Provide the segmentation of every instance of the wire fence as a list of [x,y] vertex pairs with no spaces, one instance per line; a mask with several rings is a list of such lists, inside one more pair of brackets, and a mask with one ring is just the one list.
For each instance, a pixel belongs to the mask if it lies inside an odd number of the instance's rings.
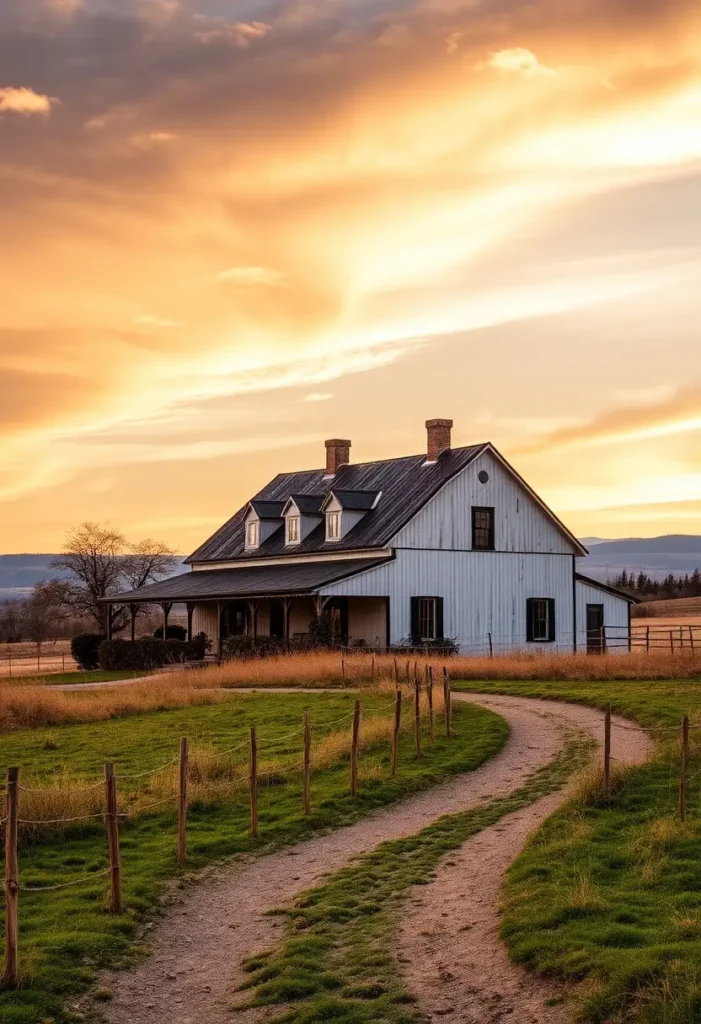
[[[192,782],[188,737],[181,737],[179,755],[143,772],[116,773],[111,762],[105,764],[103,779],[87,781],[76,789],[83,792],[104,788],[103,806],[96,812],[47,817],[23,817],[23,800],[38,794],[51,797],[51,788],[21,785],[19,767],[8,768],[5,787],[5,815],[0,821],[5,841],[5,901],[6,939],[4,951],[4,984],[10,988],[19,986],[19,904],[21,892],[42,893],[77,886],[94,886],[97,880],[109,876],[109,909],[114,914],[124,910],[119,830],[129,819],[172,805],[176,808],[177,833],[176,854],[179,865],[187,862],[188,787]],[[230,792],[243,785],[248,785],[250,805],[250,834],[258,837],[258,792],[261,785],[301,773],[303,785],[302,814],[312,813],[311,774],[313,766],[320,770],[349,756],[350,764],[350,793],[354,798],[359,794],[358,755],[363,745],[361,726],[363,719],[361,699],[355,699],[353,711],[318,726],[319,741],[314,748],[309,712],[305,712],[302,725],[284,734],[259,735],[256,726],[251,726],[247,739],[215,754],[219,757],[242,754],[240,769],[227,780]],[[38,879],[23,880],[20,870],[20,834],[30,835],[57,826],[72,827],[101,819],[105,822],[107,866],[80,877],[40,884]],[[398,744],[400,732],[407,729],[409,718],[414,732],[417,758],[421,756],[421,730],[427,726],[429,740],[435,739],[434,693],[434,668],[426,666],[423,684],[417,668],[413,682],[413,710],[410,716],[402,712],[403,690],[398,684],[393,698],[379,703],[375,699],[366,725],[378,720],[388,725],[392,747],[391,770],[393,777],[398,771]],[[148,780],[143,788],[148,792],[155,777],[178,765],[174,791],[159,799],[125,810],[119,807],[118,787],[121,782]],[[446,736],[451,737],[450,679],[446,668],[442,669],[442,701],[438,703],[445,725]],[[292,752],[290,763],[260,761],[261,754],[274,755],[298,739],[298,750]],[[340,741],[330,762],[323,758],[322,744],[337,735]],[[377,742],[377,734],[369,730],[368,746]]]

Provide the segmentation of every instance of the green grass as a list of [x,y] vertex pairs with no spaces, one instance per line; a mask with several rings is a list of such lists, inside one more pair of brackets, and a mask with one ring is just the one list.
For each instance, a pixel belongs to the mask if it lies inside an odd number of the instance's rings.
[[591,744],[576,740],[569,743],[558,759],[535,773],[525,785],[507,797],[468,811],[444,816],[411,838],[386,842],[303,895],[288,913],[289,932],[278,948],[249,962],[251,1005],[281,1005],[284,1009],[272,1020],[287,1024],[319,1024],[331,1020],[345,1024],[417,1024],[425,1018],[415,1009],[399,975],[392,951],[399,914],[412,886],[426,884],[439,861],[484,828],[563,785],[570,773],[589,758]]
[[[630,1019],[646,1024],[699,1024],[701,1014],[701,778],[695,778],[690,785],[688,821],[683,825],[676,819],[677,785],[680,763],[677,728],[684,712],[691,715],[693,724],[701,724],[701,682],[537,682],[459,683],[456,688],[574,701],[613,709],[657,730],[658,751],[652,763],[626,772],[609,803],[593,791],[588,799],[573,802],[547,821],[509,871],[506,884],[503,934],[515,959],[539,972],[572,982],[583,982],[583,1019],[594,1022]],[[701,732],[692,730],[691,776],[701,770]]]
[[55,685],[68,683],[75,684],[98,682],[107,682],[131,678],[138,678],[153,675],[152,671],[123,670],[119,671],[103,670],[93,670],[89,671],[75,671],[55,673],[46,673],[31,675],[0,676],[0,684],[10,683],[14,685]]
[[[54,892],[20,894],[21,964],[25,987],[22,991],[0,993],[0,1016],[5,1024],[35,1024],[49,1018],[59,1023],[77,1018],[64,1008],[69,997],[93,986],[99,969],[127,965],[138,951],[139,924],[156,913],[161,895],[174,878],[186,885],[188,875],[175,865],[175,813],[169,809],[130,820],[120,831],[126,914],[116,917],[105,913],[106,891],[105,878]],[[259,840],[253,841],[248,833],[249,809],[245,795],[217,802],[191,804],[188,820],[189,872],[228,855],[264,851],[343,824],[460,771],[473,769],[501,748],[507,737],[507,726],[501,718],[476,707],[458,706],[454,715],[456,736],[448,740],[440,733],[419,762],[414,757],[409,730],[401,738],[399,775],[393,780],[389,774],[389,751],[384,747],[364,752],[360,759],[361,792],[355,801],[348,794],[348,764],[344,760],[312,776],[313,813],[305,819],[301,813],[301,781],[296,774],[281,777],[275,785],[261,786],[259,801]],[[300,737],[287,735],[300,726],[303,709],[309,708],[316,733],[331,731],[331,723],[352,709],[353,694],[239,695],[218,705],[151,713],[120,719],[4,735],[0,741],[0,768],[14,762],[40,780],[62,770],[98,778],[105,759],[114,761],[117,774],[149,769],[173,756],[180,735],[187,734],[192,741],[206,741],[222,751],[246,738],[250,724],[258,725],[260,745],[280,756],[299,752]],[[102,824],[96,823],[20,848],[21,882],[39,886],[90,876],[106,866],[106,843]],[[388,705],[388,695],[362,696],[365,715]]]

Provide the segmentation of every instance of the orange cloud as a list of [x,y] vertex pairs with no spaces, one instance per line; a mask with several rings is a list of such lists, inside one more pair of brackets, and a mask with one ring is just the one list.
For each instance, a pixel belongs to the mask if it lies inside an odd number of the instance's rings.
[[55,98],[40,94],[27,87],[8,87],[0,88],[0,112],[10,112],[25,115],[50,115],[52,105],[60,102]]

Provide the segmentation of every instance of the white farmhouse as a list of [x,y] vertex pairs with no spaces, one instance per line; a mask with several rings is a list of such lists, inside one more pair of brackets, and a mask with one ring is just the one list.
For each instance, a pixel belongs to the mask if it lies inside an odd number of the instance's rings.
[[362,464],[350,463],[350,440],[326,440],[326,468],[278,475],[187,559],[191,572],[110,599],[117,604],[159,603],[165,620],[173,603],[186,603],[191,636],[204,631],[218,650],[223,638],[242,633],[291,639],[305,635],[315,614],[330,614],[342,639],[348,644],[384,647],[408,640],[418,644],[455,639],[463,652],[523,650],[599,650],[606,643],[627,647],[630,624],[630,597],[577,573],[577,559],[588,552],[490,443],[452,449],[450,419],[427,421],[427,450],[423,454]]

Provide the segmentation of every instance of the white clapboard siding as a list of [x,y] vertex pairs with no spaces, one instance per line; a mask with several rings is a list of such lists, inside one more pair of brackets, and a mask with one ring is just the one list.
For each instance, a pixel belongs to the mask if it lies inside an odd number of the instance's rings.
[[627,646],[629,623],[629,605],[627,601],[598,588],[577,580],[576,588],[578,639],[578,645],[582,651],[586,649],[587,642],[586,619],[586,604],[603,605],[604,609],[604,622],[609,650],[625,653]]
[[[392,546],[414,548],[437,548],[447,550],[469,550],[471,546],[471,506],[486,506],[495,508],[495,548],[499,551],[573,554],[575,550],[571,541],[494,456],[486,452],[459,474],[450,480],[393,539]],[[478,479],[479,471],[486,471],[490,478],[485,484]]]
[[[488,633],[496,651],[518,648],[572,650],[574,638],[573,609],[573,560],[571,555],[518,554],[494,552],[462,552],[402,549],[397,551],[393,561],[322,589],[323,595],[368,596],[388,596],[390,601],[390,642],[395,643],[410,634],[411,596],[439,596],[444,598],[444,634],[446,638],[456,638],[464,650],[488,649]],[[556,643],[542,645],[526,642],[526,602],[527,598],[554,598],[556,610]]]
[[211,602],[209,603],[196,603],[193,610],[192,625],[193,636],[203,632],[213,641],[218,640],[218,612],[216,603]]

